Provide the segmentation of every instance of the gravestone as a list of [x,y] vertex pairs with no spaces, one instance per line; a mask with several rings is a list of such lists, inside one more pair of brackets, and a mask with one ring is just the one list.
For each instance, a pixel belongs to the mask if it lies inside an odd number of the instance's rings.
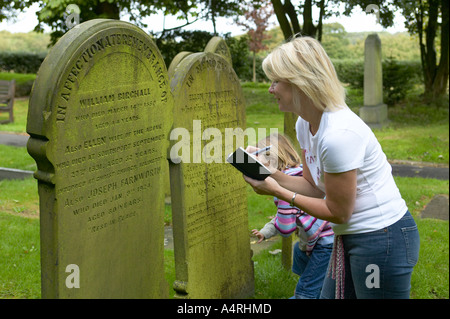
[[[231,130],[236,133],[236,145],[242,137],[245,126],[245,113],[243,96],[239,81],[225,52],[226,44],[222,39],[214,37],[203,52],[191,53],[183,52],[173,60],[170,67],[171,87],[174,98],[174,127],[171,134],[170,168],[176,279],[174,286],[177,298],[240,298],[252,296],[254,291],[254,276],[249,237],[246,186],[241,174],[224,160],[235,149],[234,142],[229,140]],[[214,48],[221,48],[215,54]]]
[[158,49],[146,33],[132,24],[119,21],[98,19],[78,25],[65,34],[50,51],[38,72],[30,99],[27,128],[29,134],[28,151],[36,161],[40,211],[42,298],[163,298],[168,296],[168,286],[164,279],[164,193],[162,168],[166,160],[173,103],[165,64]]
[[382,57],[381,40],[377,34],[371,34],[365,39],[364,68],[364,106],[360,108],[360,116],[363,121],[371,127],[378,128],[387,124],[387,105],[383,103],[382,65]]

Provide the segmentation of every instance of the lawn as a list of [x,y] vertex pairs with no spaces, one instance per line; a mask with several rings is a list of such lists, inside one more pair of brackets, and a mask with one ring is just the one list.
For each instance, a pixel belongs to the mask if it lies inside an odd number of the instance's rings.
[[[39,213],[36,181],[30,178],[23,181],[0,181],[0,298],[40,298],[39,241]],[[430,179],[396,177],[395,179],[400,190],[417,222],[421,236],[420,260],[413,273],[411,297],[417,299],[449,299],[448,277],[449,227],[448,221],[425,219],[419,217],[420,212],[436,194],[449,194],[449,182]],[[449,142],[448,109],[424,106],[416,103],[397,106],[389,109],[390,125],[383,129],[374,131],[389,159],[394,160],[420,161],[448,165]],[[256,298],[283,299],[291,296],[297,280],[296,276],[281,266],[280,255],[272,255],[266,249],[253,257],[255,270]],[[278,110],[276,104],[267,92],[268,84],[243,83],[243,89],[246,100],[247,127],[260,128],[278,128],[279,132],[283,131],[283,115]],[[258,196],[248,186],[249,231],[254,228],[261,228],[275,212],[272,198]],[[34,161],[30,158],[25,149],[8,146],[0,146],[0,166],[31,170],[35,169]],[[16,123],[0,126],[1,131],[21,133],[25,131],[28,102],[27,99],[18,99],[15,105]],[[173,250],[165,250],[166,279],[170,287],[175,278]],[[166,205],[166,223],[172,219],[170,206]],[[359,101],[357,94],[349,96],[350,101]],[[280,248],[282,243],[277,241],[271,249]],[[358,108],[356,104],[349,103],[352,108]],[[421,109],[422,115],[418,114],[417,109]]]

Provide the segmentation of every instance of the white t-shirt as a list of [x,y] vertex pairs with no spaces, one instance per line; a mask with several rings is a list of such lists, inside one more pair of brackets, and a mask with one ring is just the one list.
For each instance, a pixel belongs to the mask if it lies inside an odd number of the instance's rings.
[[407,207],[396,185],[392,175],[392,169],[375,136],[370,128],[355,114],[348,107],[334,112],[325,111],[322,116],[319,129],[314,136],[310,133],[308,122],[299,117],[296,124],[297,138],[305,154],[306,163],[311,173],[313,179],[318,188],[325,192],[323,172],[336,173],[357,169],[357,185],[356,200],[353,214],[348,222],[344,224],[331,224],[336,235],[363,233],[378,230],[391,225],[400,219],[407,212]]

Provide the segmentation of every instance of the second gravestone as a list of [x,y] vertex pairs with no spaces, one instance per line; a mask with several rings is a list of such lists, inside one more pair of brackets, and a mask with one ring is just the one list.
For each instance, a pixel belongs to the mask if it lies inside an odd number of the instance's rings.
[[163,249],[164,245],[164,180],[162,172],[166,158],[173,103],[171,97],[166,68],[159,51],[147,34],[132,24],[110,20],[92,20],[75,27],[62,37],[47,56],[38,73],[30,100],[27,129],[31,137],[28,143],[28,151],[38,164],[36,175],[40,197],[42,298],[163,298],[167,296],[168,286],[164,279]]
[[228,49],[222,39],[215,37],[210,42],[204,52],[194,53],[181,52],[174,60],[169,68],[169,73],[174,100],[174,127],[170,136],[173,143],[170,153],[173,162],[170,166],[176,276],[174,286],[176,297],[199,298],[239,298],[252,296],[254,291],[254,280],[248,227],[246,186],[241,173],[225,162],[226,155],[234,150],[234,136],[238,144],[243,142],[245,123],[244,102],[239,80],[232,68]]

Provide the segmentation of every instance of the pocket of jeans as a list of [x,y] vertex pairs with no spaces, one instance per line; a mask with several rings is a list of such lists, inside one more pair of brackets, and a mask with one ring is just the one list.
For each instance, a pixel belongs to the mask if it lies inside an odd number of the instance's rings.
[[405,242],[406,247],[407,261],[409,264],[413,265],[417,264],[419,256],[420,239],[419,236],[417,225],[401,228]]

